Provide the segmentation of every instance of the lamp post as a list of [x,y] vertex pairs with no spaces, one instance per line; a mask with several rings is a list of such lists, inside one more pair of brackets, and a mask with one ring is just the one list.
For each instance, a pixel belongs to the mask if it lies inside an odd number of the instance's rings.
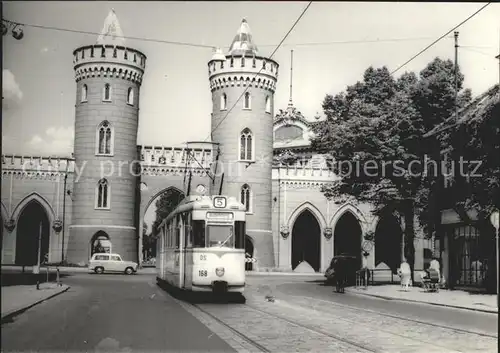
[[14,39],[19,40],[20,40],[24,37],[23,26],[22,24],[3,19],[2,20],[2,35],[4,36],[8,34],[10,29],[12,35]]
[[499,271],[499,230],[500,226],[499,222],[500,216],[500,212],[497,210],[493,211],[490,216],[490,221],[494,227],[496,231],[496,275],[497,297],[497,307],[500,307],[499,279],[499,275],[498,277]]
[[66,190],[67,186],[67,170],[64,177],[63,198],[63,216],[62,223],[63,221],[62,235],[62,239],[61,258],[61,264],[65,263],[64,262],[64,250],[65,232],[65,221],[66,207],[65,209],[66,204],[66,200],[67,192],[69,196],[69,189],[68,191]]

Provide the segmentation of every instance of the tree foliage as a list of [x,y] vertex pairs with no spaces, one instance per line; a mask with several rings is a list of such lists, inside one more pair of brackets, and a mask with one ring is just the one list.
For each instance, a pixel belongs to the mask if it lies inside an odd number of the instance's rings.
[[[442,136],[443,143],[450,146],[450,158],[457,165],[460,159],[470,162],[464,165],[464,171],[456,174],[454,191],[457,202],[467,209],[473,208],[479,211],[480,217],[485,218],[495,209],[500,209],[500,97],[499,86],[495,85],[464,109],[459,116],[459,121],[454,124],[458,125]],[[462,172],[467,177],[463,178]]]
[[[452,61],[436,58],[423,69],[418,76],[413,73],[406,73],[397,79],[393,78],[386,67],[375,69],[371,67],[364,72],[363,80],[347,87],[346,91],[333,96],[327,95],[322,104],[327,119],[314,125],[315,136],[312,140],[312,148],[333,157],[332,169],[341,179],[323,189],[325,196],[344,202],[353,198],[362,202],[368,202],[374,205],[376,214],[397,211],[405,217],[405,256],[412,269],[414,261],[414,241],[415,233],[413,221],[416,212],[423,226],[427,226],[431,218],[427,208],[435,184],[438,180],[435,173],[425,173],[424,163],[425,159],[439,154],[441,147],[437,138],[424,140],[424,134],[450,117],[454,109],[455,99],[455,88],[454,67]],[[458,72],[457,79],[458,88],[462,87],[463,75]],[[463,94],[463,100],[467,101],[468,92]]]

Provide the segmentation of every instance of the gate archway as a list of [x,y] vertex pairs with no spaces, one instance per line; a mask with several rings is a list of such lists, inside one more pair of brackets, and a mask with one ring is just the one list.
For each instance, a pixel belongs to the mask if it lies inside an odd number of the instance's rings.
[[396,273],[397,269],[400,265],[402,261],[402,235],[403,237],[401,226],[396,216],[390,214],[381,216],[378,222],[375,231],[375,266],[383,262],[390,268],[393,273]]
[[[245,237],[245,248],[246,258],[253,258],[254,256],[254,246],[251,238],[247,235]],[[253,264],[251,261],[250,263],[246,262],[245,265],[245,270],[248,271],[252,271],[253,269]]]
[[292,252],[291,261],[292,269],[295,269],[301,262],[305,261],[317,272],[320,270],[320,257],[321,228],[317,219],[311,211],[305,208],[296,219],[293,225],[292,232]]
[[[40,264],[48,259],[50,239],[50,225],[49,218],[45,209],[39,202],[32,200],[23,208],[19,216],[18,220],[16,242],[16,247],[15,264],[19,265],[32,266],[37,264],[37,255],[40,254]],[[40,225],[41,223],[41,247],[39,253],[39,245]]]
[[334,234],[334,255],[347,254],[356,257],[356,262],[358,265],[358,269],[362,267],[361,248],[362,229],[357,217],[347,210],[338,220],[335,225]]
[[183,200],[185,196],[183,192],[174,187],[168,187],[159,192],[151,198],[144,212],[143,223],[141,229],[143,230],[142,239],[142,250],[143,248],[142,258],[145,260],[156,256],[156,239],[154,236],[154,228],[157,222],[156,221],[158,216],[164,218]]
[[105,232],[101,230],[94,234],[90,241],[90,257],[91,257],[96,253],[111,253],[112,251],[112,243],[111,243],[109,235]]

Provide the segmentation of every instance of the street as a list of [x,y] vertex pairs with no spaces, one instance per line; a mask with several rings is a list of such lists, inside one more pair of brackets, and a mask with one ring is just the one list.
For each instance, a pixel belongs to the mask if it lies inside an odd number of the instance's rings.
[[230,347],[196,319],[190,315],[168,296],[162,295],[156,287],[148,285],[154,281],[154,275],[138,275],[132,276],[75,274],[64,279],[64,283],[72,286],[68,292],[36,306],[15,318],[12,323],[2,325],[2,351],[25,351],[29,350],[74,352],[79,351],[126,352],[171,350],[206,351],[233,351]]
[[68,292],[32,308],[2,326],[2,350],[6,352],[33,350],[43,351],[132,352],[157,351],[311,351],[352,352],[496,352],[497,340],[497,315],[470,311],[378,299],[346,293],[338,294],[319,283],[320,277],[278,276],[247,276],[247,304],[198,303],[194,305],[174,298],[156,285],[154,274],[139,274],[134,276],[112,275],[94,275],[81,273],[65,277],[64,282],[72,287]]

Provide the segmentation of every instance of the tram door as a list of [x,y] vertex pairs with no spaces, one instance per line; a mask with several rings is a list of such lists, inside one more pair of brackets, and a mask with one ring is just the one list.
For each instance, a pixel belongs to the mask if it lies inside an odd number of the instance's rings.
[[178,235],[179,246],[177,250],[176,258],[177,258],[176,266],[179,272],[178,273],[179,288],[184,288],[186,284],[186,279],[188,268],[185,267],[190,263],[186,261],[187,251],[187,247],[189,247],[190,223],[190,212],[185,212],[180,215],[179,220],[179,237]]
[[192,271],[193,257],[194,255],[192,249],[192,234],[191,236],[192,213],[188,212],[183,214],[183,218],[184,230],[182,248],[182,272],[183,270],[182,279],[182,287],[187,289],[191,289],[192,277]]

